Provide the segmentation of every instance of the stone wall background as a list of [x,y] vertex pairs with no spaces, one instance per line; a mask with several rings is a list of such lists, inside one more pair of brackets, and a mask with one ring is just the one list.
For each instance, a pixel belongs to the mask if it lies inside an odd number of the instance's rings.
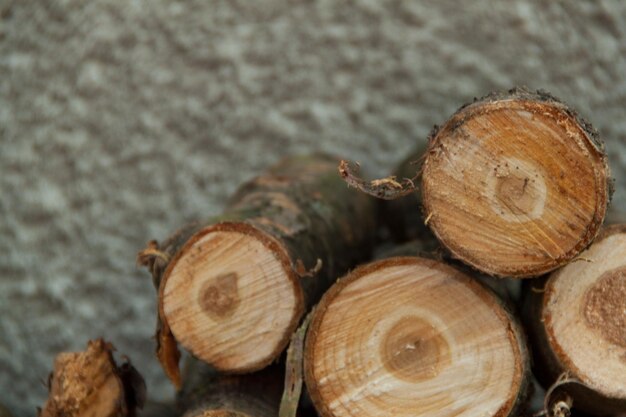
[[617,186],[613,204],[614,216],[624,216],[626,201],[626,1],[493,1],[299,0],[290,1],[52,0],[0,0],[0,399],[18,415],[32,415],[47,393],[42,384],[58,351],[83,349],[88,339],[103,336],[129,356],[147,378],[152,399],[173,394],[153,356],[155,296],[148,275],[135,266],[135,253],[151,238],[162,238],[188,219],[216,214],[236,186],[285,154],[321,149],[358,160],[376,174],[384,174],[418,142],[424,140],[433,124],[441,123],[461,104],[490,91],[520,85],[547,90],[564,99],[594,124],[606,141]]

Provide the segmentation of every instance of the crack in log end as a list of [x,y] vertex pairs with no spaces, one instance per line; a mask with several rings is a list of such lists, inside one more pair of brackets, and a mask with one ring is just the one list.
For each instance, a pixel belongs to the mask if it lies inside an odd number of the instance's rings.
[[514,214],[526,214],[530,212],[534,205],[534,199],[530,192],[526,192],[529,178],[524,178],[513,176],[499,179],[496,190],[500,199],[508,202],[507,206],[509,207]]
[[604,339],[624,348],[626,348],[626,265],[606,272],[585,292],[583,307],[586,324],[590,328],[601,333]]
[[240,300],[238,290],[238,275],[232,272],[217,276],[213,279],[206,282],[200,292],[198,300],[201,307],[209,316],[215,320],[220,320],[232,316],[240,304]]
[[543,213],[547,195],[547,188],[542,175],[527,162],[512,158],[507,158],[493,169],[493,174],[489,180],[493,197],[492,209],[504,220],[515,222],[523,222],[541,217]]
[[425,320],[415,316],[408,316],[400,319],[386,334],[380,346],[384,365],[387,370],[398,378],[410,382],[418,382],[434,378],[439,374],[442,369],[450,363],[451,359],[449,345],[443,336],[438,332],[434,326]]

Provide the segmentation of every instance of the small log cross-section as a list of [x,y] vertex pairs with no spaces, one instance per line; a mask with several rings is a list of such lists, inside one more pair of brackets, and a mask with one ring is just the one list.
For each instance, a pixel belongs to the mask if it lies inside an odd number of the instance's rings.
[[308,332],[305,347],[305,379],[308,391],[320,415],[324,417],[356,417],[379,416],[410,417],[481,416],[516,417],[526,408],[530,382],[530,364],[524,338],[513,316],[495,294],[475,280],[455,269],[437,261],[414,257],[394,257],[363,266],[341,279],[330,289],[316,308]]
[[190,357],[185,366],[183,378],[184,382],[182,388],[177,397],[177,407],[183,417],[277,417],[283,388],[284,368],[278,365],[272,365],[258,372],[245,375],[221,375],[205,363]]
[[241,373],[261,369],[277,358],[284,349],[302,317],[337,277],[369,255],[375,234],[376,206],[373,199],[347,187],[337,173],[337,159],[324,155],[287,158],[240,188],[233,198],[224,214],[207,222],[187,226],[162,245],[153,242],[139,254],[139,261],[150,268],[159,293],[158,355],[168,375],[177,385],[180,381],[177,366],[178,354],[174,339],[194,355],[222,372]]
[[558,396],[568,396],[574,408],[594,414],[607,415],[626,411],[626,225],[613,225],[605,229],[589,248],[581,254],[580,258],[552,274],[545,280],[529,282],[526,288],[525,314],[535,357],[535,372],[542,385],[548,388],[561,378],[569,381],[558,386]]
[[49,381],[49,397],[40,413],[40,417],[133,417],[137,415],[137,410],[142,408],[145,400],[146,390],[144,381],[140,374],[127,362],[119,366],[115,363],[112,353],[114,349],[111,344],[100,339],[89,342],[85,352],[65,352],[58,355],[55,360],[54,369]]
[[538,276],[568,263],[592,242],[604,218],[611,191],[606,155],[595,130],[557,99],[543,92],[531,93],[519,88],[503,94],[492,94],[462,108],[431,135],[428,153],[423,163],[422,190],[424,213],[433,232],[445,247],[457,258],[488,274],[521,278]]

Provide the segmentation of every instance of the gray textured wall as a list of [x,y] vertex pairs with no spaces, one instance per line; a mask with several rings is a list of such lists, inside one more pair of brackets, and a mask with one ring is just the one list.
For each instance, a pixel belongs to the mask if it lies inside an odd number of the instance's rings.
[[613,208],[626,208],[625,178],[626,158],[626,1],[378,1],[234,1],[100,0],[0,1],[0,400],[21,414],[30,415],[46,394],[39,382],[51,368],[56,351],[83,348],[87,340],[101,335],[114,342],[145,374],[154,397],[172,394],[153,356],[154,296],[149,277],[135,266],[135,253],[149,238],[162,238],[187,219],[217,213],[228,195],[241,182],[284,154],[319,149],[351,157],[383,174],[418,141],[424,140],[432,124],[443,122],[460,104],[492,90],[520,84],[546,89],[564,99],[591,121],[605,137],[618,187]]

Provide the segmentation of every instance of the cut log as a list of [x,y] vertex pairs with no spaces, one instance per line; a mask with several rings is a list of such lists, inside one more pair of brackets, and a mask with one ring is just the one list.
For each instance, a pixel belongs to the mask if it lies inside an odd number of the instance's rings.
[[183,378],[184,383],[177,399],[178,408],[183,417],[276,417],[278,413],[283,386],[284,368],[278,365],[272,365],[256,373],[245,375],[224,375],[217,372],[207,364],[191,357],[185,367]]
[[145,400],[145,384],[142,377],[128,361],[120,366],[115,363],[112,353],[114,348],[111,344],[99,339],[89,342],[85,352],[65,352],[58,355],[55,360],[54,370],[49,379],[49,397],[40,413],[40,417],[132,417],[136,416],[137,410],[142,408]]
[[445,247],[458,259],[488,274],[521,278],[538,276],[568,263],[592,242],[604,218],[611,191],[606,155],[595,130],[557,99],[543,92],[531,93],[522,89],[515,89],[503,94],[493,94],[463,107],[431,135],[428,153],[423,163],[422,190],[424,213],[433,232]]
[[285,159],[263,175],[246,184],[236,193],[224,215],[205,224],[189,225],[160,246],[154,241],[139,256],[139,260],[150,268],[159,291],[159,357],[171,379],[178,384],[176,340],[195,356],[223,372],[240,373],[261,369],[277,358],[284,349],[303,314],[315,303],[336,277],[369,255],[375,234],[376,206],[373,199],[348,188],[336,173],[337,159],[322,155]]
[[525,315],[535,358],[535,373],[542,385],[550,388],[563,374],[570,382],[559,386],[560,397],[569,396],[574,408],[596,415],[612,414],[626,411],[626,225],[616,225],[606,228],[589,248],[581,254],[580,258],[542,280],[530,283],[526,286]]
[[305,380],[310,395],[320,415],[324,417],[371,416],[426,416],[433,417],[456,416],[518,416],[527,406],[530,383],[530,364],[524,338],[513,315],[492,291],[467,275],[440,262],[416,257],[398,257],[375,262],[359,268],[340,280],[324,295],[313,316],[305,344]]

